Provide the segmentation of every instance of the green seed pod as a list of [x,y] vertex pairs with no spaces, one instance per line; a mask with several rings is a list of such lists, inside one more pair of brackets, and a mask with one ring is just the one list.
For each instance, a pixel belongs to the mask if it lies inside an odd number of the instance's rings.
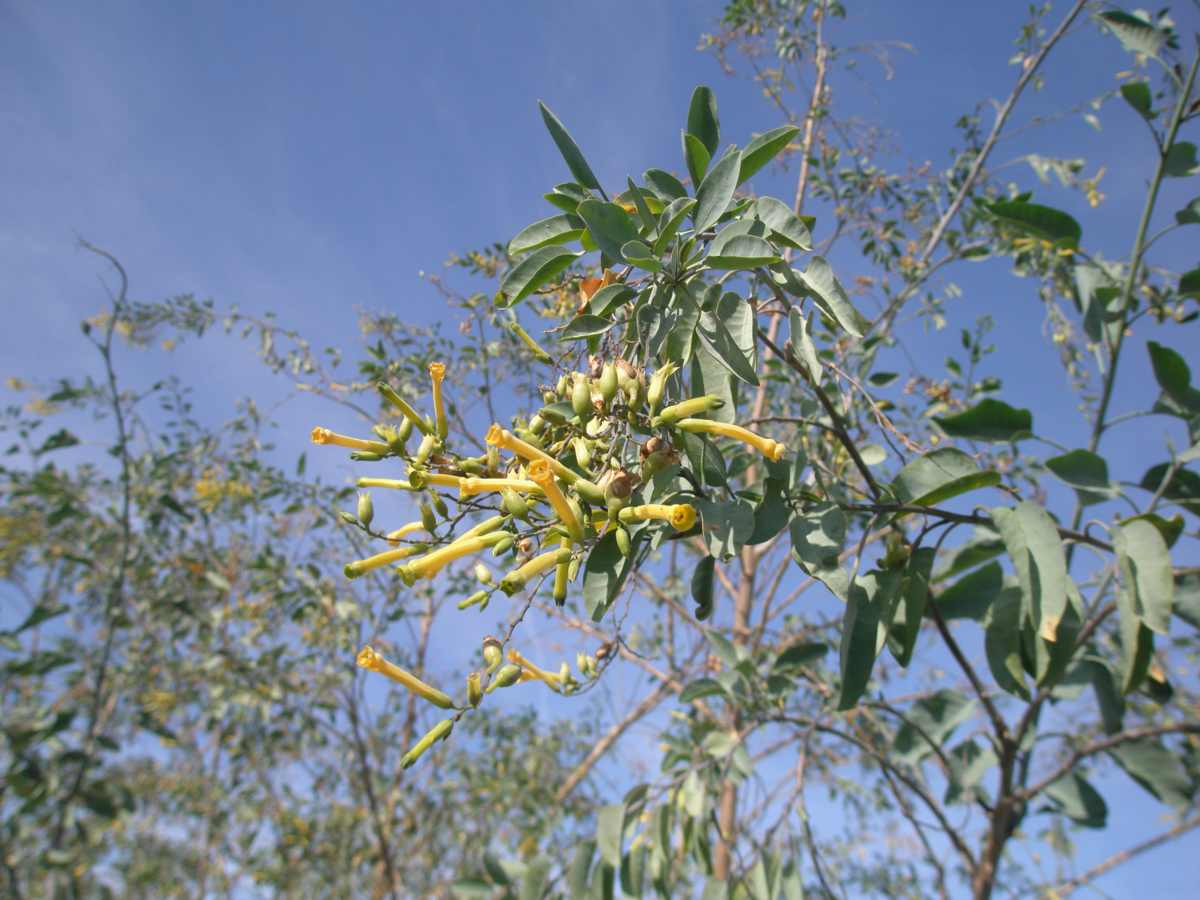
[[435,493],[432,497],[433,506],[438,515],[444,519],[448,517],[448,507],[444,500],[440,495]]
[[580,437],[576,437],[572,439],[572,444],[577,462],[581,468],[586,469],[590,468],[591,460],[592,459],[590,446],[586,440]]
[[498,558],[511,551],[514,545],[513,537],[509,536],[500,540],[492,549],[492,555]]
[[484,461],[476,458],[464,458],[459,461],[459,468],[466,474],[472,476],[481,476],[486,472]]
[[421,519],[423,528],[432,535],[437,528],[437,519],[433,509],[429,503],[422,501],[419,506]]
[[517,428],[513,430],[515,435],[537,449],[544,450],[544,445],[540,437],[526,428]]
[[558,395],[553,391],[547,390],[542,392],[542,398],[544,403],[548,405],[558,401]]
[[378,462],[385,458],[383,454],[369,451],[353,451],[350,455],[351,460],[356,461]]
[[493,580],[493,576],[490,570],[482,563],[476,563],[474,567],[474,574],[479,582],[486,585],[490,585]]
[[533,434],[540,435],[544,430],[546,426],[546,420],[541,416],[535,414],[531,419],[529,425],[529,429]]
[[631,539],[628,530],[623,527],[617,527],[615,534],[616,544],[622,556],[628,556],[631,551]]
[[498,472],[500,468],[500,461],[499,448],[496,446],[489,445],[486,454],[486,467],[489,472]]
[[697,565],[691,581],[691,591],[693,600],[696,604],[695,615],[698,620],[704,621],[711,615],[713,607],[715,558],[710,555],[702,559]]
[[523,519],[527,518],[529,510],[529,505],[527,500],[518,492],[511,490],[506,490],[502,492],[502,506],[505,512],[513,517]]
[[467,679],[467,688],[468,704],[473,708],[477,708],[483,697],[480,680],[480,676],[478,672],[472,672]]
[[616,366],[611,362],[604,364],[597,386],[597,387],[606,404],[611,402],[617,393],[618,387],[618,382]]
[[573,486],[574,491],[586,502],[596,505],[602,505],[605,501],[604,492],[596,485],[589,481],[579,479]]
[[558,398],[562,399],[566,399],[569,395],[571,384],[569,376],[565,374],[561,375],[556,385],[556,393]]
[[591,390],[589,380],[584,376],[576,374],[571,395],[572,408],[581,421],[587,421],[594,411],[591,399]]
[[458,609],[463,610],[475,605],[481,605],[481,610],[486,608],[486,604],[489,598],[489,592],[486,590],[480,590],[461,601],[457,605]]
[[522,673],[521,667],[515,664],[509,663],[500,668],[489,684],[486,693],[489,693],[498,687],[502,688],[510,686],[518,681]]
[[482,645],[482,654],[487,665],[486,670],[489,674],[497,669],[503,661],[501,644],[499,640],[492,636],[488,636],[484,638]]
[[402,758],[400,764],[403,769],[408,769],[435,743],[441,740],[445,740],[450,735],[454,723],[452,719],[444,719],[437,724],[418,741]]
[[363,492],[358,495],[357,506],[357,518],[368,528],[373,520],[374,514],[373,502],[370,494]]

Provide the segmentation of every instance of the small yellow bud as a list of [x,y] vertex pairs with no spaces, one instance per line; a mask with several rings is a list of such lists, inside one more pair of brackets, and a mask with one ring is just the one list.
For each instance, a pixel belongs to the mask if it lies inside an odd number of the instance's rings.
[[369,527],[374,518],[374,512],[372,499],[370,494],[365,492],[358,495],[357,506],[357,516],[364,526]]
[[484,638],[482,646],[482,654],[487,665],[486,671],[490,674],[502,663],[502,646],[499,640],[492,636],[488,636]]
[[481,687],[481,680],[478,672],[472,672],[467,679],[467,693],[469,705],[473,708],[478,707],[483,695]]

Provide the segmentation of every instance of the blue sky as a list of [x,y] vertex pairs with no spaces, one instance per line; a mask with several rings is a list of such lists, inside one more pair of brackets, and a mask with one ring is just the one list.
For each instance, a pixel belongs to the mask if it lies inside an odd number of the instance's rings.
[[[695,45],[720,14],[717,2],[542,3],[409,5],[52,4],[12,1],[0,6],[0,130],[7,136],[0,176],[0,298],[8,326],[0,332],[1,374],[48,377],[94,371],[77,323],[103,306],[96,259],[73,248],[78,234],[118,254],[132,276],[134,297],[153,298],[188,292],[258,313],[270,310],[320,343],[349,345],[356,337],[355,308],[388,309],[427,325],[445,316],[419,271],[438,271],[449,254],[504,239],[550,211],[539,195],[568,174],[539,121],[535,100],[544,99],[567,124],[607,186],[652,166],[680,169],[678,133],[695,83],[716,88],[725,143],[778,124],[778,116],[748,81],[728,79]],[[952,122],[981,98],[1005,95],[1015,75],[1007,60],[1027,3],[874,2],[844,29],[842,41],[894,40],[895,78],[881,81],[872,62],[834,84],[853,113],[893,128],[903,158],[943,166],[954,135]],[[1005,399],[1055,419],[1054,437],[1075,447],[1087,434],[1052,351],[1026,338],[1043,321],[1033,284],[1011,280],[1003,263],[988,263],[954,274],[966,295],[951,321],[966,325],[984,311],[997,317],[996,344],[1008,349],[991,370],[1006,379]],[[1014,181],[1080,216],[1088,245],[1115,256],[1125,251],[1140,204],[1144,173],[1120,169],[1121,158],[1137,158],[1147,141],[1127,110],[1112,104],[1099,113],[1105,130],[1098,135],[1079,118],[997,150],[997,162],[1027,153],[1091,155],[1107,162],[1106,205],[1089,216],[1081,197],[1039,185],[1024,164],[1005,169]],[[245,350],[218,338],[170,354],[129,353],[124,361],[136,379],[176,370],[197,384],[200,408],[218,416],[239,396],[283,391]],[[1124,58],[1114,42],[1085,28],[1047,71],[1051,87],[1024,100],[1015,121],[1110,90]],[[1109,891],[1161,877],[1162,891],[1172,891],[1170,849],[1112,876]],[[1130,376],[1115,406],[1127,410],[1156,393],[1142,352],[1129,355]],[[1114,437],[1116,456],[1135,465],[1157,461],[1166,424],[1154,419],[1152,452],[1139,447],[1145,432]],[[957,345],[957,329],[939,335],[909,334],[914,353],[938,360]],[[1159,257],[1181,271],[1197,264],[1195,248],[1179,237],[1161,242]],[[311,414],[300,404],[281,422],[280,443],[304,441]],[[1113,789],[1142,825],[1161,811],[1116,781]],[[790,196],[792,175],[774,170],[754,179],[757,190]],[[1171,184],[1164,197],[1165,215],[1198,192],[1193,184]],[[1086,841],[1084,861],[1102,856],[1115,831]],[[1200,364],[1178,330],[1152,335],[1180,350]],[[1184,35],[1195,29],[1195,10],[1180,4],[1176,14]],[[834,259],[849,281],[857,261],[849,255]],[[330,462],[327,474],[340,478],[349,470]]]

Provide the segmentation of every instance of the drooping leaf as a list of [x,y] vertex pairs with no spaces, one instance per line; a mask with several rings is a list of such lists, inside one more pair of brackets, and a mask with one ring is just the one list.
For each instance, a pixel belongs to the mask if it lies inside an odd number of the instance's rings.
[[772,665],[772,672],[785,675],[795,675],[819,662],[829,652],[830,646],[822,642],[805,641],[801,640],[793,643],[784,648],[777,656]]
[[1106,827],[1108,808],[1103,798],[1081,774],[1072,771],[1044,789],[1045,793],[1055,809],[1065,815],[1077,824],[1094,829]]
[[682,367],[687,365],[691,357],[694,337],[701,315],[701,309],[686,285],[676,289],[675,299],[676,319],[667,336],[665,347],[666,357]]
[[527,863],[521,882],[520,900],[541,900],[545,890],[552,864],[550,858],[539,856]]
[[1004,587],[1003,570],[998,562],[991,562],[964,576],[937,595],[934,601],[938,611],[944,620],[965,619],[984,621],[992,604],[996,601]]
[[898,605],[889,633],[888,642],[889,649],[900,666],[907,667],[911,661],[929,598],[930,574],[936,553],[932,547],[919,547],[911,554],[903,572]]
[[706,175],[711,158],[710,153],[699,138],[685,131],[681,131],[681,139],[684,158],[693,186],[699,186]]
[[698,620],[704,621],[712,614],[714,591],[714,576],[716,560],[711,554],[701,559],[694,570],[691,581],[691,592],[692,600],[696,604],[695,615]]
[[999,484],[1001,479],[999,473],[981,470],[971,457],[962,451],[955,448],[946,447],[938,449],[917,458],[904,467],[890,486],[900,503],[921,506],[932,506],[970,491]]
[[695,501],[702,520],[703,536],[710,554],[720,559],[726,559],[738,553],[749,539],[754,529],[754,508],[748,500],[738,498],[733,500],[718,502],[703,499]]
[[1055,523],[1043,507],[1031,501],[1022,501],[1014,508],[993,508],[991,514],[1012,560],[1022,591],[1022,616],[1033,623],[1041,637],[1047,641],[1054,641],[1059,623],[1067,606],[1067,574],[1064,550]]
[[1160,801],[1168,805],[1180,808],[1187,807],[1196,788],[1179,756],[1168,749],[1160,739],[1147,738],[1120,744],[1107,752],[1126,773]]
[[539,288],[550,282],[571,265],[581,254],[570,251],[554,246],[545,246],[528,254],[505,274],[501,282],[500,290],[505,300],[505,305],[511,307]]
[[761,197],[755,203],[755,214],[774,234],[777,240],[792,248],[807,251],[812,249],[812,238],[808,227],[784,202],[772,197]]
[[738,180],[739,184],[750,178],[771,161],[779,152],[783,150],[800,131],[796,126],[782,126],[757,136],[747,144],[743,151]]
[[974,711],[975,704],[973,700],[955,691],[942,689],[916,702],[904,710],[904,722],[896,733],[893,743],[893,751],[898,758],[910,765],[914,765],[941,747],[959,725],[966,721]]
[[615,531],[610,530],[596,543],[588,557],[584,569],[582,591],[584,599],[594,621],[600,621],[615,599],[628,573],[630,559],[622,554],[618,546]]
[[975,406],[954,415],[933,418],[948,436],[980,441],[1003,442],[1017,441],[1032,434],[1032,415],[1029,410],[1014,408],[1003,402],[992,398],[986,398]]
[[[1177,504],[1185,510],[1200,517],[1200,475],[1186,468],[1178,468],[1170,478],[1162,494],[1165,499]],[[1158,491],[1164,478],[1168,475],[1169,467],[1168,463],[1161,463],[1148,470],[1141,479],[1140,487],[1153,493]]]
[[1084,449],[1077,449],[1061,455],[1047,459],[1045,463],[1046,467],[1058,477],[1076,490],[1080,503],[1085,506],[1105,501],[1113,496],[1113,489],[1109,480],[1107,465],[1103,457]]
[[1152,108],[1152,97],[1149,85],[1145,82],[1129,82],[1121,85],[1120,90],[1122,96],[1125,100],[1140,116],[1149,121],[1153,119],[1155,114]]
[[985,626],[984,647],[989,669],[998,686],[1003,690],[1028,701],[1031,696],[1026,684],[1021,645],[1022,635],[1021,622],[1022,595],[1019,589],[1004,587],[992,599],[984,619]]
[[737,412],[733,394],[732,377],[726,365],[704,339],[693,343],[692,385],[695,395],[710,394],[716,396],[723,401],[723,406],[708,413],[707,417],[716,421],[733,422]]
[[1189,177],[1200,170],[1200,162],[1197,158],[1197,146],[1189,141],[1176,141],[1168,150],[1163,165],[1164,174],[1171,177]]
[[[751,355],[753,351],[753,338],[747,344],[744,339],[745,330],[744,325],[745,315],[742,310],[749,310],[749,305],[739,300],[738,304],[723,306],[720,314],[702,313],[697,332],[714,353],[716,359],[741,381],[752,386],[757,386],[759,382]],[[737,337],[744,337],[740,342]]]
[[582,202],[578,208],[578,214],[587,225],[588,231],[600,250],[613,260],[624,260],[620,250],[626,243],[639,240],[637,228],[629,214],[618,204],[589,199]]
[[849,576],[840,564],[839,558],[844,546],[847,526],[844,512],[833,503],[820,503],[794,516],[790,524],[790,533],[792,541],[792,557],[805,572],[821,581],[836,595],[844,599],[849,586]]
[[574,178],[583,186],[601,191],[600,184],[574,140],[557,117],[549,109],[545,104],[539,101],[539,108],[545,124]]
[[658,225],[657,234],[653,249],[656,256],[661,256],[669,247],[679,228],[697,203],[694,199],[685,196],[671,201],[660,216]]
[[696,87],[691,98],[687,121],[687,131],[700,140],[711,156],[715,154],[719,146],[719,124],[716,100],[711,88],[702,85]]
[[611,804],[600,807],[597,813],[597,831],[596,842],[601,860],[615,868],[620,866],[622,849],[625,811],[624,804]]
[[1180,406],[1194,413],[1200,413],[1200,392],[1192,387],[1190,367],[1179,353],[1170,348],[1150,340],[1147,345],[1155,378],[1163,392]]
[[995,201],[987,207],[991,214],[1006,224],[1028,235],[1052,242],[1061,247],[1077,249],[1082,233],[1081,226],[1072,216],[1054,208],[1018,200]]
[[794,272],[811,293],[814,300],[830,318],[854,337],[861,337],[869,326],[853,305],[841,284],[835,276],[828,262],[822,256],[812,256],[804,273]]
[[571,320],[559,335],[559,341],[576,340],[605,333],[616,324],[613,320],[591,315],[585,314],[577,316]]
[[1174,587],[1171,561],[1166,542],[1157,528],[1148,521],[1134,519],[1121,523],[1112,531],[1113,545],[1118,559],[1120,574],[1120,589],[1128,594],[1128,599],[1140,620],[1151,630],[1164,635],[1168,632],[1173,599]]
[[587,838],[578,844],[567,874],[567,882],[571,900],[584,900],[588,895],[589,874],[593,856],[597,846],[596,841]]
[[549,217],[535,222],[523,229],[509,241],[508,253],[513,256],[551,245],[564,244],[578,239],[582,233],[585,226],[582,219],[575,215],[566,214]]
[[843,618],[840,657],[841,684],[838,697],[837,709],[845,710],[854,707],[868,686],[878,649],[878,633],[883,610],[892,606],[900,582],[899,573],[894,571],[872,570],[854,581],[849,587],[846,598],[846,607]]
[[752,546],[764,543],[772,539],[788,524],[791,514],[791,508],[783,497],[787,486],[785,481],[775,478],[769,478],[765,483],[762,500],[755,509],[755,527],[747,543]]
[[737,148],[732,148],[716,162],[699,183],[696,194],[697,204],[694,211],[694,221],[697,234],[703,233],[714,226],[727,209],[734,195],[741,156]]
[[814,344],[808,332],[808,324],[807,320],[797,307],[792,307],[789,312],[789,342],[793,354],[800,363],[814,384],[820,385],[823,370]]

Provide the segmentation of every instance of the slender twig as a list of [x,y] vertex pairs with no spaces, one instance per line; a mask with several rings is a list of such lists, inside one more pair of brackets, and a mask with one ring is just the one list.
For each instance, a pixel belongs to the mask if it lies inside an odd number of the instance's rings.
[[1200,815],[1179,822],[1174,826],[1138,844],[1113,854],[1100,863],[1080,875],[1060,884],[1049,891],[1046,895],[1064,899],[1080,887],[1091,882],[1116,867],[1141,854],[1165,843],[1200,826]]

